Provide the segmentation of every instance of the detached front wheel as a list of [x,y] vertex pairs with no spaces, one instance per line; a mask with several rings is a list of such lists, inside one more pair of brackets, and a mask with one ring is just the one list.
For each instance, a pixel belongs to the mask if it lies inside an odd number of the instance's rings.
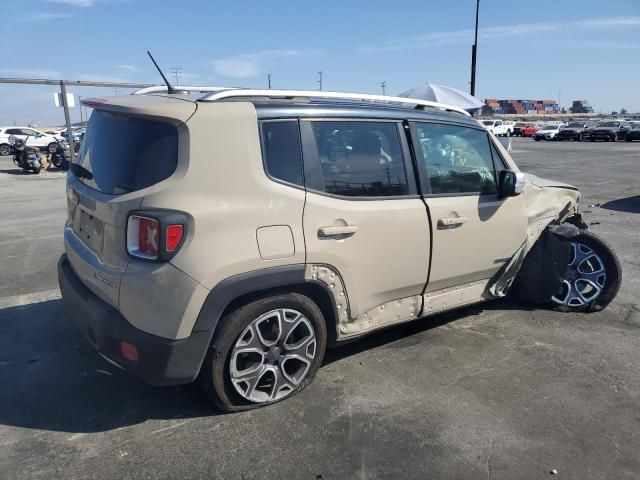
[[620,263],[617,256],[606,242],[591,232],[581,230],[579,235],[572,240],[571,252],[569,260],[560,289],[551,299],[552,303],[561,308],[577,311],[599,311],[606,307],[616,296],[620,287],[622,276]]
[[327,340],[326,325],[321,311],[314,301],[304,295],[293,293],[256,300],[228,313],[219,324],[203,364],[199,379],[207,394],[217,407],[226,412],[243,411],[271,404],[292,396],[310,384],[323,359]]

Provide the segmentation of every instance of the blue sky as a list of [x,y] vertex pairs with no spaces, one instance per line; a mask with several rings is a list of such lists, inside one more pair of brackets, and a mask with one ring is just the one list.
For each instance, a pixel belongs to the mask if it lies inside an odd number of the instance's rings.
[[[266,74],[271,72],[273,88],[317,89],[317,72],[323,70],[324,89],[379,93],[381,80],[387,82],[387,93],[396,94],[427,81],[468,89],[475,0],[335,1],[250,1],[240,2],[133,0],[2,0],[1,5],[0,77],[44,77],[73,79],[154,82],[160,81],[144,51],[150,49],[167,72],[173,67],[183,68],[182,83],[266,87]],[[575,99],[588,99],[595,109],[608,112],[622,108],[640,111],[640,0],[535,0],[481,0],[477,88],[478,98],[557,98],[560,90],[563,106]],[[0,85],[0,124],[36,122],[42,125],[62,124],[62,110],[53,108],[53,87]],[[71,90],[82,97],[114,94],[113,90],[84,88]],[[80,119],[77,107],[73,113],[74,120]]]

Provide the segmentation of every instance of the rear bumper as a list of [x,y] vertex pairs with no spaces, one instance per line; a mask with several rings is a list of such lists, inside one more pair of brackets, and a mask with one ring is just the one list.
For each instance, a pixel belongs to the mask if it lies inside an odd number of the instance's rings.
[[[171,340],[144,332],[131,325],[120,313],[97,296],[84,285],[73,270],[65,254],[58,261],[58,273],[60,288],[64,302],[67,316],[71,318],[91,345],[102,355],[126,371],[152,385],[171,385],[189,383],[197,377],[210,340],[210,332],[206,331],[194,332],[187,338],[179,340]],[[124,358],[120,352],[120,340],[137,346],[138,360],[133,362]]]

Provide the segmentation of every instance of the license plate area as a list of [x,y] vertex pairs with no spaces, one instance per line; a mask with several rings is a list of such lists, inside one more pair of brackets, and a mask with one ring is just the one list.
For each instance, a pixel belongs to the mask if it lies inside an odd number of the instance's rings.
[[104,223],[92,214],[84,211],[76,204],[73,208],[74,211],[72,227],[75,234],[81,241],[95,253],[99,255],[101,254],[103,237]]

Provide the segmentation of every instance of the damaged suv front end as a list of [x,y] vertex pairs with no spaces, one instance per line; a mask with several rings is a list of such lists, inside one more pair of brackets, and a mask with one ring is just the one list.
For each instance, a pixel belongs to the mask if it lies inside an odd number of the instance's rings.
[[507,289],[519,301],[531,304],[551,304],[558,308],[566,310],[595,311],[606,307],[617,293],[621,280],[621,268],[616,255],[604,241],[589,231],[580,211],[580,192],[571,185],[538,177],[530,174],[525,174],[525,183],[522,194],[524,199],[525,213],[528,219],[527,239],[520,252],[515,255],[510,268],[505,268],[500,283],[508,287],[501,290],[494,288],[492,293],[502,297]]

